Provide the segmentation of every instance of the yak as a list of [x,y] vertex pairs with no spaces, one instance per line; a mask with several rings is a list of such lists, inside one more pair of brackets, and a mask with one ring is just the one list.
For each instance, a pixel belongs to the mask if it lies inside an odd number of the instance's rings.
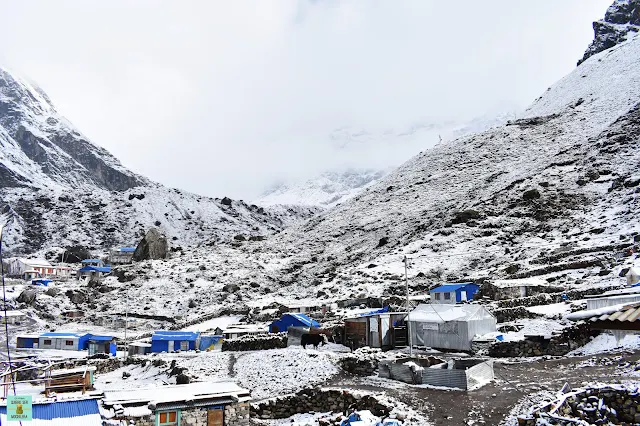
[[320,344],[324,346],[327,340],[326,336],[323,334],[302,334],[301,339],[301,344],[305,350],[307,345],[312,344],[315,350]]

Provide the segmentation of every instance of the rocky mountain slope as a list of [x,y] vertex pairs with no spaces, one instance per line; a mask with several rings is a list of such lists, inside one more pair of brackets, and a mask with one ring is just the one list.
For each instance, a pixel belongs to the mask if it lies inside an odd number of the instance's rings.
[[617,0],[607,9],[604,20],[600,20],[593,23],[593,27],[595,35],[594,41],[588,47],[583,57],[578,63],[578,65],[593,55],[610,48],[620,43],[636,33],[640,32],[640,0]]
[[104,251],[116,245],[134,245],[149,227],[156,226],[170,237],[173,246],[201,244],[214,244],[219,241],[231,241],[237,234],[265,235],[277,232],[299,219],[308,217],[316,212],[315,208],[278,206],[268,209],[228,199],[214,199],[164,187],[126,169],[107,151],[93,144],[57,113],[51,101],[41,89],[13,75],[8,70],[0,69],[0,211],[12,212],[15,219],[7,229],[5,237],[7,251],[16,254],[28,254],[45,248],[81,245],[97,251]]
[[[190,318],[206,313],[255,312],[273,302],[309,300],[317,304],[349,298],[404,295],[404,255],[410,259],[409,278],[413,293],[425,292],[429,286],[443,281],[474,280],[479,282],[500,280],[518,284],[551,285],[564,290],[623,284],[618,274],[636,261],[640,232],[638,194],[640,186],[640,149],[640,35],[591,57],[540,96],[521,117],[502,126],[428,149],[351,199],[265,241],[194,250],[163,262],[136,264],[125,273],[134,281],[136,306],[143,312],[161,314],[169,308]],[[166,302],[178,298],[182,301],[177,304]],[[193,309],[184,308],[193,299]],[[156,292],[152,300],[145,295]]]
[[346,128],[338,129],[330,134],[328,143],[336,150],[335,156],[339,158],[353,158],[354,167],[339,167],[306,180],[279,183],[269,188],[254,203],[261,205],[289,204],[332,207],[355,196],[368,186],[380,180],[408,158],[439,143],[445,143],[467,134],[483,131],[489,128],[504,124],[509,118],[513,118],[514,113],[504,113],[478,117],[463,124],[448,122],[438,124],[430,123],[415,123],[408,128],[399,131],[387,130],[381,133]]

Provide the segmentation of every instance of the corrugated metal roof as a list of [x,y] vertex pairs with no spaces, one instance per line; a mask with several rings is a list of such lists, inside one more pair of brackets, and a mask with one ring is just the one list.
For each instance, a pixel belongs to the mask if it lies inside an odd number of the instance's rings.
[[628,305],[615,312],[598,316],[594,316],[589,319],[592,321],[609,321],[630,322],[634,322],[640,320],[640,304],[631,304],[633,305]]
[[81,263],[99,263],[102,261],[99,259],[84,259],[86,260],[82,260]]
[[81,335],[81,334],[69,332],[46,332],[42,334],[41,333],[40,337],[44,337],[65,338],[78,338],[86,336],[86,334]]
[[235,402],[233,398],[220,398],[218,399],[212,399],[196,401],[184,402],[160,403],[156,404],[156,410],[170,410],[187,408],[192,407],[207,407],[211,406],[231,404]]
[[[30,425],[36,426],[102,426],[102,420],[100,414],[97,400],[93,399],[69,401],[42,404],[34,403],[32,410],[33,421],[27,423]],[[4,425],[19,424],[16,422],[8,422],[6,416],[7,406],[0,406],[0,424]]]
[[100,267],[96,266],[84,266],[78,271],[81,272],[96,272],[107,273],[111,272],[111,267],[109,266]]
[[89,336],[88,340],[92,341],[110,341],[114,339],[114,337],[113,336],[99,335],[89,335]]
[[135,252],[136,248],[134,247],[124,247],[119,249],[120,252]]
[[320,327],[320,324],[316,321],[310,318],[306,315],[301,313],[288,313],[284,315],[289,315],[295,318],[299,321],[303,323],[305,325],[309,327],[313,326],[314,327]]
[[468,283],[450,284],[446,284],[430,290],[430,292],[438,293],[445,292],[453,292],[470,285],[477,285],[475,284],[470,282]]

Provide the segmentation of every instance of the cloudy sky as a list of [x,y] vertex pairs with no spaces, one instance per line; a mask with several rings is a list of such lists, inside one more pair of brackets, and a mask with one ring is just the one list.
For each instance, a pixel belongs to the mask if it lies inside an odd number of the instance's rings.
[[[414,132],[411,144],[394,135],[440,123],[463,123],[476,117],[521,110],[554,82],[573,69],[593,36],[591,22],[602,17],[611,0],[378,1],[374,0],[242,1],[114,0],[99,2],[56,0],[0,1],[3,18],[0,27],[0,63],[35,81],[49,94],[60,111],[94,142],[107,148],[127,166],[161,183],[212,196],[252,199],[274,181],[302,178],[335,167],[380,167],[396,163],[433,144],[436,132]],[[342,149],[352,138],[362,145],[357,149]]]

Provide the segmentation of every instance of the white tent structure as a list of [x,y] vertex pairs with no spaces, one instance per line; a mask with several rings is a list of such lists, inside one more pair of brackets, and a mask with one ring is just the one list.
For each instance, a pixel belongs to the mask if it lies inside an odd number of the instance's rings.
[[627,284],[630,286],[636,284],[640,282],[640,272],[637,268],[633,267],[630,267],[628,272],[627,272],[625,276],[627,281]]
[[474,337],[496,331],[497,320],[484,306],[475,304],[450,305],[438,304],[420,304],[408,316],[410,324],[413,345],[444,349],[463,350],[471,350],[471,343]]

